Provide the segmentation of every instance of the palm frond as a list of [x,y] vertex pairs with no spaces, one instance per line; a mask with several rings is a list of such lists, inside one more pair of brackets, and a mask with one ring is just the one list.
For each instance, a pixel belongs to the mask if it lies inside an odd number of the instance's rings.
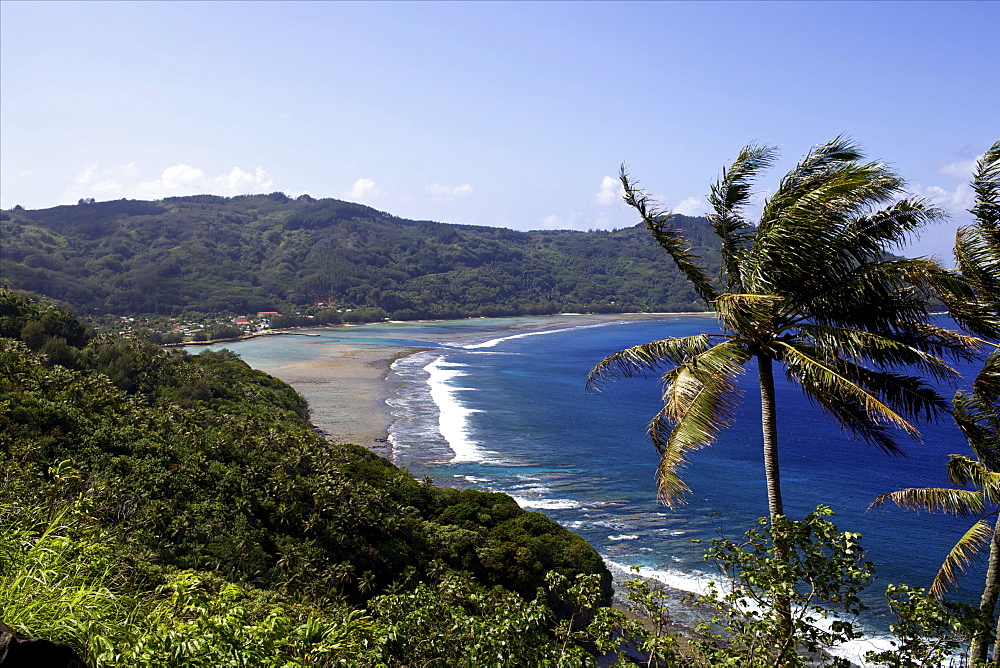
[[941,221],[947,217],[946,211],[932,205],[928,199],[903,199],[867,215],[862,215],[848,222],[841,231],[837,243],[845,253],[860,263],[881,261],[887,251],[901,248],[917,229]]
[[951,454],[949,458],[947,468],[949,479],[953,484],[974,487],[983,495],[993,503],[1000,501],[1000,472],[991,470],[981,462],[965,456]]
[[803,216],[807,211],[825,218],[834,211],[841,216],[862,212],[871,206],[888,200],[902,189],[902,179],[882,163],[860,163],[863,156],[857,143],[843,135],[823,145],[813,148],[782,180],[775,193],[766,204],[761,219],[761,227],[767,229],[774,223],[783,225],[793,220],[807,222],[810,216]]
[[783,201],[794,201],[815,188],[818,183],[822,183],[828,176],[830,172],[845,164],[855,163],[863,158],[859,145],[845,135],[840,135],[824,145],[813,147],[782,180],[776,193],[769,201],[771,212],[781,211]]
[[890,425],[873,420],[863,405],[857,401],[841,395],[830,395],[816,396],[807,394],[808,399],[820,407],[824,414],[837,423],[842,430],[853,438],[861,440],[887,454],[905,456],[906,453],[897,442],[897,435]]
[[623,164],[620,173],[620,178],[625,192],[624,201],[638,211],[648,229],[662,248],[670,255],[678,268],[692,284],[695,291],[705,303],[709,304],[718,296],[718,292],[705,271],[694,262],[701,258],[691,252],[691,246],[680,230],[671,225],[672,214],[657,207],[649,195],[638,189],[637,182],[632,181]]
[[880,259],[885,250],[899,243],[891,237],[923,224],[938,213],[922,203],[897,204],[883,212],[871,213],[901,192],[904,181],[883,163],[860,163],[861,154],[850,140],[840,137],[824,146],[816,148],[783,179],[776,192],[765,205],[748,262],[748,285],[757,292],[771,291],[804,294],[838,282],[859,264]]
[[832,410],[834,417],[838,417],[835,409],[846,401],[858,402],[874,425],[882,421],[893,425],[919,440],[919,432],[904,415],[932,420],[948,410],[949,405],[936,391],[921,378],[868,369],[845,360],[830,357],[825,351],[779,340],[776,345],[783,355],[788,375],[801,385],[807,396],[819,402],[821,406]]
[[[970,211],[977,219],[979,226],[996,234],[1000,233],[1000,141],[996,141],[977,163],[977,168],[972,182],[972,186],[977,198],[976,203]],[[993,243],[1000,245],[1000,240]]]
[[908,488],[889,493],[880,495],[869,505],[868,510],[872,510],[881,506],[890,501],[902,509],[917,511],[923,510],[929,512],[942,512],[958,516],[982,516],[986,511],[986,506],[984,498],[979,492],[974,491],[949,488]]
[[713,206],[717,215],[724,218],[746,206],[749,200],[754,179],[760,171],[771,166],[777,157],[777,147],[763,146],[752,143],[742,148],[738,156],[728,169],[724,169],[722,176],[710,189],[709,201]]
[[845,267],[845,271],[838,273],[828,269],[818,269],[814,280],[804,288],[796,289],[794,301],[799,308],[809,314],[812,322],[886,332],[906,331],[926,321],[930,311],[930,297],[949,290],[956,293],[956,299],[967,298],[974,295],[967,283],[952,273],[946,271],[937,262],[924,258],[880,261]]
[[687,451],[677,447],[670,447],[670,433],[673,429],[673,424],[667,419],[667,409],[665,406],[650,423],[647,432],[660,454],[660,460],[657,468],[656,477],[658,496],[669,508],[674,509],[685,502],[684,495],[691,490],[680,476],[680,469],[688,464]]
[[618,352],[604,359],[593,368],[588,376],[586,387],[589,392],[599,391],[603,382],[609,379],[628,378],[676,366],[693,357],[711,348],[713,336],[708,334],[701,334],[692,336],[671,338],[639,345]]
[[995,299],[1000,295],[1000,246],[990,233],[977,224],[959,228],[956,237],[956,243],[954,251],[957,266],[961,273],[975,285],[980,292]]
[[939,599],[943,598],[947,591],[956,585],[958,576],[978,557],[981,549],[989,544],[992,538],[993,530],[987,522],[981,520],[973,525],[956,543],[944,560],[929,590],[932,595]]
[[907,336],[889,336],[883,333],[852,328],[812,324],[804,324],[799,327],[800,338],[818,349],[836,351],[839,357],[857,364],[872,364],[877,368],[884,369],[904,366],[914,368],[937,380],[958,380],[962,375],[936,355],[926,351],[925,348],[941,349],[937,341],[926,341]]
[[960,278],[964,285],[953,282],[942,285],[937,292],[946,305],[952,318],[966,330],[987,338],[1000,339],[1000,242],[989,237],[981,226],[974,225],[961,228],[957,231],[954,252],[957,267],[961,272]]
[[952,400],[952,411],[954,420],[963,433],[976,457],[984,466],[993,471],[1000,471],[1000,414],[996,408],[991,407],[978,396],[959,391]]
[[994,410],[1000,409],[997,405],[1000,400],[1000,349],[995,349],[987,358],[982,368],[973,382],[973,392],[985,403],[995,407]]
[[721,324],[726,331],[744,335],[749,332],[767,328],[763,323],[774,323],[777,319],[777,315],[782,309],[784,300],[780,296],[765,294],[740,294],[726,293],[716,299],[713,305]]
[[961,326],[972,332],[995,340],[1000,338],[1000,141],[996,141],[978,162],[972,183],[976,196],[976,203],[970,211],[975,217],[974,224],[958,229],[954,253],[957,267],[977,292],[974,298],[963,299],[954,297],[945,300],[951,315]]
[[675,480],[677,467],[686,461],[686,453],[710,445],[721,430],[730,425],[741,395],[735,379],[743,370],[743,366],[750,358],[747,352],[735,342],[727,340],[693,357],[664,375],[664,408],[650,425],[649,434],[661,454],[660,471],[660,497],[672,508],[678,502],[678,493],[683,491]]
[[721,178],[711,186],[708,199],[714,210],[707,218],[722,241],[721,253],[727,285],[731,291],[743,291],[742,270],[740,262],[745,250],[752,225],[744,219],[741,211],[748,203],[754,179],[760,171],[772,165],[777,155],[776,148],[751,144],[743,148],[737,158],[728,169],[724,169]]

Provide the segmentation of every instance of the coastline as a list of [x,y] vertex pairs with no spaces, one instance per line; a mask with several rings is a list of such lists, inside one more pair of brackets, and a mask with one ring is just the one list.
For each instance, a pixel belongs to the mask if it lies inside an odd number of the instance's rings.
[[[557,316],[466,320],[466,327],[454,328],[446,335],[441,333],[445,328],[430,327],[418,334],[406,333],[405,323],[380,323],[372,325],[306,328],[302,332],[324,332],[313,339],[259,341],[269,350],[304,346],[310,350],[307,361],[299,354],[294,362],[254,366],[291,384],[309,402],[313,421],[331,441],[361,445],[390,460],[401,458],[405,467],[409,448],[401,447],[395,453],[386,439],[395,416],[385,400],[401,393],[390,367],[395,361],[422,351],[430,351],[425,362],[413,359],[410,369],[421,368],[435,358],[438,342],[447,345],[438,352],[445,354],[458,348],[485,348],[488,353],[492,342],[537,333],[597,325],[601,323],[639,321],[650,319],[711,315],[702,313],[673,314],[629,314],[585,315],[561,314]],[[681,602],[689,589],[684,584],[663,587],[670,592],[669,605],[675,629],[688,629],[697,621],[690,618],[692,611]],[[593,543],[597,548],[605,537],[617,541],[625,536],[613,538],[607,533],[655,533],[662,530],[664,539],[683,532],[666,520],[654,529],[638,523],[639,528],[626,530],[613,525],[590,532],[599,534]],[[556,517],[569,518],[571,530],[581,533],[599,523],[580,515],[570,516],[556,506]],[[663,579],[660,572],[672,573],[672,562],[654,563],[652,568],[660,571],[646,575],[662,582],[673,582],[670,577]],[[863,641],[867,648],[881,648],[882,635],[877,627],[869,630],[869,636]],[[597,521],[606,521],[618,511],[615,505],[598,507]],[[608,566],[616,559],[627,566],[628,562],[616,552],[598,548]],[[618,606],[622,606],[621,581],[632,575],[623,567],[621,574],[615,573]],[[471,482],[478,472],[464,469],[467,464],[459,464],[459,471]],[[848,656],[861,656],[853,645],[842,650]],[[446,446],[438,446],[445,460],[451,459]],[[250,351],[262,346],[247,344],[248,358],[254,358]],[[562,488],[554,487],[552,496],[562,498]],[[239,353],[240,345],[223,343]],[[425,418],[423,426],[434,429],[429,419]],[[445,479],[436,484],[448,486],[449,480]],[[649,563],[640,557],[637,563]],[[550,484],[545,478],[539,484]]]
[[391,447],[388,438],[392,415],[386,401],[393,388],[386,382],[391,365],[398,359],[427,349],[414,347],[352,345],[340,343],[324,344],[322,355],[312,360],[261,369],[289,384],[305,398],[309,405],[311,422],[328,439],[337,443],[349,443],[362,446],[385,458],[391,458]]
[[[391,366],[398,359],[433,348],[403,346],[384,343],[374,336],[369,344],[329,342],[318,348],[316,356],[306,361],[277,365],[254,365],[259,369],[289,384],[308,401],[311,421],[324,436],[333,442],[360,445],[387,459],[393,458],[388,436],[392,421],[391,409],[386,402],[396,389],[388,379]],[[523,333],[570,326],[583,320],[596,323],[673,316],[704,315],[704,311],[688,313],[562,314],[516,318],[474,318],[484,326],[474,334],[486,341],[506,333]],[[308,336],[318,330],[349,330],[359,325],[334,325],[326,327],[310,327],[269,330],[237,339],[168,345],[163,347],[210,347],[256,340],[266,337],[290,335]],[[444,340],[430,334],[427,341],[434,343]],[[239,354],[239,345],[234,345],[233,351]],[[399,324],[387,321],[386,325]]]

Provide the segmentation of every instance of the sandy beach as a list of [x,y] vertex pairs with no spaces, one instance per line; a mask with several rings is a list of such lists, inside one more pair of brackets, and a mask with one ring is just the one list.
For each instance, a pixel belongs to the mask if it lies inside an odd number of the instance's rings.
[[357,346],[335,343],[324,346],[322,356],[310,361],[265,368],[268,373],[290,384],[309,402],[312,423],[335,442],[361,445],[385,457],[389,456],[388,432],[391,418],[386,401],[390,391],[386,378],[392,363],[398,358],[417,352],[423,349],[388,346]]
[[[387,379],[392,363],[397,359],[426,349],[422,348],[378,344],[374,337],[371,344],[329,343],[322,346],[320,354],[308,361],[258,368],[288,383],[309,402],[312,422],[334,442],[351,443],[369,448],[381,456],[390,457],[392,448],[388,441],[388,433],[392,417],[386,402],[394,390]],[[630,314],[596,315],[562,314],[528,319],[522,322],[491,325],[491,319],[482,319],[483,327],[480,333],[484,338],[548,329],[576,324],[658,317],[664,314]],[[307,329],[296,332],[286,331],[286,335],[305,334]],[[673,315],[704,315],[700,314],[668,314]]]

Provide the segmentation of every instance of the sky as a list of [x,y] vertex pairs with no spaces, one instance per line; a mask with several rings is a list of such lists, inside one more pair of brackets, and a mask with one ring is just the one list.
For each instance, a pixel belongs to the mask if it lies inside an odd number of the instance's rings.
[[222,195],[275,192],[353,200],[405,218],[524,229],[612,229],[635,225],[639,218],[621,201],[617,175],[621,164],[668,208],[689,215],[704,213],[708,189],[743,146],[752,142],[779,147],[782,158],[756,184],[757,207],[808,148],[847,133],[861,144],[869,158],[890,163],[907,181],[908,194],[931,198],[952,217],[913,240],[908,252],[950,259],[955,227],[971,222],[969,179],[976,159],[1000,136],[1000,1],[936,2],[182,2],[0,2],[0,6],[0,208],[45,208],[93,197],[99,201],[210,193]]

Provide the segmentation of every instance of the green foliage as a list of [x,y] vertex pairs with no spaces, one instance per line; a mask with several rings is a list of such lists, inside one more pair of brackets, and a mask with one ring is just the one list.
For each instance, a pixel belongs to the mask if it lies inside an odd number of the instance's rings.
[[[687,487],[678,474],[691,452],[711,444],[732,419],[742,394],[735,379],[752,362],[756,362],[760,384],[765,478],[771,517],[784,514],[780,482],[773,363],[778,362],[793,383],[848,432],[887,452],[900,451],[892,427],[916,438],[915,421],[933,419],[947,412],[947,402],[925,378],[954,381],[958,375],[942,358],[969,359],[976,341],[930,323],[934,290],[949,295],[963,282],[931,260],[892,258],[913,231],[942,217],[943,213],[921,200],[893,200],[904,192],[902,179],[883,163],[864,162],[859,146],[842,135],[809,151],[785,176],[755,222],[744,217],[755,176],[777,158],[775,148],[747,145],[711,189],[713,212],[708,218],[721,250],[721,271],[706,264],[676,215],[661,208],[622,167],[621,177],[626,203],[636,209],[646,228],[689,282],[705,306],[717,314],[723,334],[672,338],[635,346],[609,356],[591,371],[588,386],[594,388],[607,379],[653,372],[662,373],[664,405],[647,429],[660,455],[659,496],[671,507],[681,502]],[[901,373],[906,368],[917,368],[923,377]]]
[[[721,539],[714,540],[706,556],[726,578],[722,587],[712,583],[707,594],[698,598],[699,603],[716,609],[711,621],[699,627],[705,638],[693,641],[700,655],[714,666],[788,666],[823,665],[850,666],[848,661],[834,657],[820,657],[823,649],[863,636],[853,621],[865,608],[859,597],[860,591],[874,578],[873,565],[865,560],[858,533],[839,531],[826,517],[832,514],[829,508],[820,506],[802,521],[792,521],[782,516],[769,520],[761,518],[760,527],[747,531],[743,544]],[[788,620],[776,614],[782,601],[790,602]]]
[[539,601],[527,601],[500,588],[485,590],[476,586],[465,578],[452,575],[437,583],[420,583],[413,590],[399,594],[381,596],[371,601],[375,618],[383,624],[385,631],[381,638],[380,659],[388,665],[455,665],[512,666],[545,665],[554,655],[554,646],[547,633],[549,610]]
[[[176,651],[191,665],[211,665],[224,650],[213,644],[267,643],[294,630],[293,619],[278,613],[244,618],[234,598],[244,591],[268,590],[283,600],[337,611],[388,593],[404,595],[418,583],[450,573],[524,602],[533,600],[550,570],[568,577],[592,573],[603,602],[610,598],[610,575],[598,555],[583,539],[537,513],[524,512],[508,495],[437,488],[420,482],[363,447],[330,444],[311,429],[306,402],[287,384],[251,368],[228,349],[192,356],[180,351],[164,351],[146,340],[101,335],[79,352],[78,369],[47,365],[21,341],[0,337],[0,503],[7,504],[7,555],[18,544],[42,546],[19,560],[39,572],[81,583],[83,593],[55,586],[62,604],[44,601],[40,608],[58,610],[76,605],[105,605],[112,629],[134,622],[111,615],[135,606],[108,582],[112,572],[121,574],[129,588],[150,592],[149,579],[163,581],[155,600],[168,599],[175,625],[141,646],[151,653],[135,659],[153,665],[172,665]],[[37,528],[49,521],[30,514],[34,507],[57,515],[74,503],[75,533]],[[211,574],[225,583],[205,590],[203,575],[171,580],[177,571]],[[25,630],[59,631],[35,619]],[[180,640],[192,633],[207,634],[201,644]],[[26,574],[10,590],[43,578]],[[87,577],[73,570],[78,562],[93,572]],[[31,302],[18,302],[31,314]],[[56,612],[64,622],[73,616]]]
[[629,630],[636,631],[641,627],[630,622],[623,612],[603,605],[602,584],[596,575],[578,575],[572,579],[551,571],[546,578],[550,600],[554,598],[570,613],[559,620],[554,630],[555,640],[559,648],[559,666],[572,666],[585,664],[589,657],[584,648],[594,648],[597,654],[609,658],[613,655],[619,663],[628,660],[623,649],[623,638],[628,637]]
[[[639,227],[610,232],[539,231],[531,232],[400,219],[374,209],[335,200],[291,199],[260,195],[230,198],[179,197],[157,202],[120,201],[6,212],[0,224],[5,256],[0,279],[14,287],[65,300],[88,312],[180,314],[183,310],[246,313],[264,310],[301,311],[320,302],[329,306],[311,308],[312,316],[328,310],[324,322],[399,319],[532,315],[569,311],[609,312],[702,310],[678,272],[645,244]],[[704,219],[683,219],[700,252],[717,265],[717,254]],[[285,315],[273,327],[292,325],[297,316]]]
[[[672,622],[667,603],[667,594],[662,587],[653,586],[649,580],[637,577],[626,581],[627,598],[629,602],[629,610],[645,623],[633,620],[621,622],[623,633],[646,658],[645,665],[649,666],[672,665],[679,660],[679,644],[677,638],[669,633]],[[639,566],[632,569],[638,574]]]
[[[603,599],[600,576],[579,574],[572,580],[553,572],[544,579],[548,588],[529,600],[501,587],[483,587],[466,574],[446,572],[369,601],[370,613],[341,604],[315,607],[298,603],[275,592],[230,583],[212,573],[164,569],[144,561],[149,555],[115,532],[102,527],[94,516],[96,491],[90,489],[68,503],[57,493],[41,504],[4,503],[0,531],[0,605],[7,623],[24,632],[70,644],[94,666],[361,666],[418,665],[432,660],[440,665],[513,666],[575,666],[591,664],[590,647],[602,650],[616,646],[615,631],[621,616],[604,607],[594,616]],[[82,479],[65,462],[48,472],[58,486],[71,488]],[[570,611],[569,621],[558,621],[544,600],[561,600]],[[573,623],[585,615],[588,623]]]
[[[6,340],[0,344],[0,356],[10,374],[0,385],[7,400],[2,417],[7,431],[0,439],[7,460],[20,462],[19,476],[41,475],[52,462],[69,458],[91,479],[107,486],[96,498],[101,516],[130,530],[140,530],[165,564],[215,572],[316,600],[339,595],[359,601],[385,588],[411,568],[425,569],[432,560],[441,558],[448,567],[468,570],[489,584],[501,584],[530,597],[550,569],[607,573],[597,554],[580,538],[539,514],[523,512],[508,496],[427,488],[384,460],[357,446],[329,444],[310,429],[303,399],[283,383],[254,370],[231,354],[189,356],[179,352],[166,353],[142,341],[99,339],[82,356],[108,375],[45,367],[20,344]],[[361,592],[361,577],[368,572],[375,574],[372,592]],[[519,557],[508,564],[506,554]]]
[[892,649],[880,652],[874,651],[866,653],[865,659],[873,664],[888,666],[892,668],[912,668],[945,665],[964,649],[971,639],[989,631],[989,624],[984,624],[981,615],[972,607],[964,604],[949,602],[941,602],[921,588],[890,585],[885,589],[890,609],[897,621],[889,625]]
[[325,612],[279,599],[272,593],[241,587],[209,574],[186,571],[158,574],[162,584],[142,591],[135,588],[138,582],[130,561],[130,546],[90,518],[91,502],[86,495],[47,520],[38,516],[40,510],[54,510],[55,506],[27,508],[5,505],[0,535],[0,601],[6,623],[23,632],[69,644],[93,666],[296,666],[347,665],[362,654],[374,639],[374,623],[360,611],[348,609]]
[[[23,342],[0,337],[0,600],[6,622],[27,633],[66,641],[101,665],[377,665],[379,655],[396,656],[390,626],[430,624],[449,629],[450,620],[465,619],[484,645],[461,648],[461,657],[500,656],[506,645],[521,643],[524,652],[550,651],[554,593],[535,600],[550,571],[565,579],[586,576],[593,607],[610,598],[610,575],[597,554],[583,539],[541,515],[524,511],[507,495],[438,488],[419,482],[363,447],[331,444],[312,431],[305,401],[286,384],[251,368],[229,350],[198,354],[162,350],[146,340],[100,336],[79,352],[79,369],[48,365]],[[454,602],[408,621],[381,612],[377,625],[361,606],[389,609],[428,591],[429,583],[450,583]],[[498,625],[492,636],[476,618],[488,610]],[[569,603],[554,616],[575,614]],[[574,639],[563,653],[580,653]]]
[[75,367],[79,350],[85,346],[91,337],[86,328],[71,314],[59,308],[55,304],[36,302],[25,296],[4,288],[0,288],[0,336],[23,341],[31,350],[41,352],[49,365],[56,364],[68,367]]

